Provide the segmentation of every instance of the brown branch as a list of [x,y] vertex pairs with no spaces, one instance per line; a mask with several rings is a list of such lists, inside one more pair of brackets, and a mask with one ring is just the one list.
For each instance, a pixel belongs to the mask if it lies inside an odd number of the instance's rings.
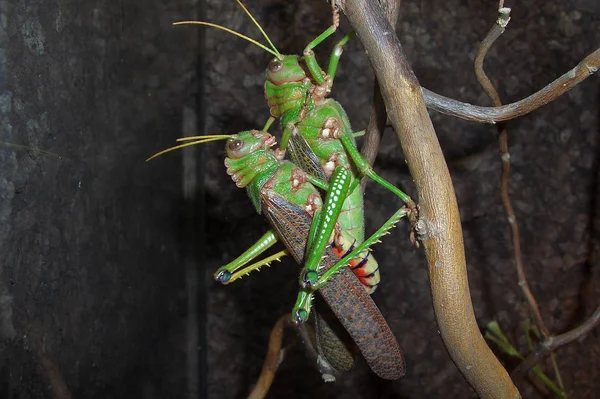
[[[508,150],[507,133],[506,126],[502,123],[498,125],[499,137],[499,143],[502,166],[500,181],[500,193],[505,210],[511,234],[514,258],[518,276],[518,283],[526,299],[530,309],[534,316],[536,323],[546,340],[550,335],[539,310],[539,307],[530,289],[524,270],[517,218],[509,196],[508,188],[508,184],[510,173],[510,155]],[[510,8],[500,8],[498,11],[499,15],[497,20],[481,43],[476,55],[474,63],[475,73],[478,81],[491,100],[495,107],[501,107],[502,103],[498,94],[494,86],[484,71],[483,67],[483,63],[488,51],[494,43],[503,33],[507,24],[510,19]]]
[[[373,93],[372,107],[369,121],[368,123],[361,153],[371,166],[374,164],[380,145],[386,125],[387,117],[385,106],[377,78],[375,78]],[[380,3],[386,17],[392,26],[395,27],[397,23],[401,0],[381,0]],[[368,179],[366,176],[362,178],[361,186],[364,191]]]
[[575,67],[537,92],[517,102],[497,107],[482,107],[462,102],[439,95],[425,88],[422,89],[427,107],[436,111],[470,121],[492,123],[509,120],[526,114],[552,101],[572,88],[596,72],[600,67],[600,47],[585,58]]
[[344,0],[342,8],[363,44],[379,82],[388,113],[405,155],[418,192],[420,208],[420,219],[416,227],[427,257],[434,310],[441,336],[452,359],[479,396],[485,398],[517,398],[521,396],[509,376],[482,337],[476,322],[469,291],[463,240],[458,208],[448,169],[424,102],[419,84],[404,55],[394,30],[384,16],[377,2],[368,0]]
[[563,334],[557,336],[551,337],[540,344],[537,349],[524,360],[511,374],[515,378],[522,378],[528,371],[530,369],[538,363],[547,355],[553,351],[584,336],[590,332],[600,324],[600,305],[590,317],[590,318],[578,327]]
[[498,11],[498,18],[482,41],[475,56],[474,64],[475,74],[479,83],[490,98],[495,107],[503,106],[502,105],[500,98],[494,86],[486,74],[483,68],[483,63],[488,51],[499,37],[503,34],[510,19],[510,8],[504,8],[500,7]]
[[270,335],[267,353],[260,375],[254,388],[248,397],[248,399],[261,399],[265,397],[271,386],[272,382],[280,364],[283,359],[283,352],[281,349],[283,338],[284,329],[290,322],[290,318],[289,314],[285,314],[278,319],[273,328]]
[[273,327],[270,335],[267,353],[265,359],[260,375],[253,390],[248,397],[248,399],[262,399],[267,395],[279,366],[283,360],[284,352],[281,347],[284,333],[286,327],[293,326],[300,337],[306,353],[309,358],[316,366],[323,377],[328,376],[334,377],[339,375],[339,372],[322,359],[317,347],[315,333],[307,323],[296,324],[291,322],[289,314],[284,314],[278,320]]

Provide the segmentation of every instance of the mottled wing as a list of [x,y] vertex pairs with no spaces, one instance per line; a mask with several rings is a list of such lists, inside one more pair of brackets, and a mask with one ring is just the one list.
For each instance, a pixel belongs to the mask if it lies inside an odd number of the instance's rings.
[[[360,282],[349,268],[344,268],[323,287],[319,291],[335,315],[356,343],[373,372],[382,378],[394,380],[402,377],[405,373],[405,364],[401,349],[397,341],[379,310]],[[298,264],[303,264],[304,253],[312,219],[304,209],[288,202],[284,197],[269,190],[264,190],[261,194],[261,204],[263,212],[278,235]],[[332,249],[328,247],[322,265],[325,271],[331,267],[340,259]]]
[[296,131],[293,130],[288,144],[289,151],[288,151],[291,161],[305,172],[324,181],[329,181],[325,174],[319,161],[319,159],[312,150],[303,136]]
[[[315,322],[316,344],[318,352],[327,360],[329,367],[340,372],[346,372],[350,370],[354,363],[354,353],[348,348],[351,347],[343,338],[351,339],[343,329],[339,322],[335,319],[328,322],[321,312],[321,307],[319,313],[315,312]],[[336,329],[337,325],[340,329]]]

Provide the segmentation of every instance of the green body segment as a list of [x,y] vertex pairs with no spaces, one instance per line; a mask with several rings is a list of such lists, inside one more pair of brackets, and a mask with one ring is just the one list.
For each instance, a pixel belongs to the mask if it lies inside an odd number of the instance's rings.
[[[326,99],[323,104],[316,106],[296,125],[296,129],[300,132],[308,147],[295,150],[290,155],[294,163],[303,168],[304,163],[297,158],[295,154],[300,151],[304,153],[311,151],[318,159],[327,181],[337,166],[341,166],[351,172],[351,187],[356,187],[350,193],[343,205],[338,221],[342,230],[351,235],[358,243],[362,243],[364,239],[364,220],[363,193],[361,187],[356,183],[360,172],[353,166],[341,141],[333,137],[335,129],[340,128],[347,132],[352,132],[349,120],[345,112],[339,103],[331,99]],[[327,121],[340,121],[340,127],[327,127]],[[324,137],[323,130],[329,131],[330,137]],[[352,135],[351,139],[354,144],[355,140]]]
[[[349,262],[348,267],[356,276],[363,285],[369,294],[373,293],[377,287],[380,281],[380,276],[378,263],[368,250],[366,250],[361,252]],[[341,259],[342,258],[353,250],[357,244],[355,239],[344,231],[343,230],[337,240],[342,248],[333,248]]]
[[284,161],[280,163],[278,168],[266,182],[260,187],[261,182],[257,181],[252,183],[257,185],[256,190],[262,193],[266,188],[283,196],[291,202],[299,206],[303,206],[309,213],[311,209],[320,209],[323,205],[319,194],[316,188],[310,184],[299,184],[297,188],[292,188],[292,184],[294,179],[294,174],[298,174],[303,173],[297,166],[288,161]]

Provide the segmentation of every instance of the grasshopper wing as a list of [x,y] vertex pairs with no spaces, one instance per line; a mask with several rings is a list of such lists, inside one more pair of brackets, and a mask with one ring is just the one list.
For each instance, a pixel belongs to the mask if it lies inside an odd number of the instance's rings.
[[[335,315],[356,343],[373,372],[382,378],[393,380],[401,378],[405,373],[405,362],[399,345],[383,316],[371,298],[357,278],[349,268],[343,268],[341,272],[337,274],[325,285],[319,291]],[[261,206],[264,214],[290,253],[299,265],[303,264],[304,253],[312,220],[309,214],[302,208],[289,202],[282,196],[270,190],[264,190],[261,194]],[[322,264],[322,271],[327,270],[340,260],[339,256],[328,246]]]
[[293,130],[288,144],[289,148],[288,153],[292,162],[307,173],[324,181],[329,181],[323,170],[318,158],[310,147],[306,140],[297,130]]

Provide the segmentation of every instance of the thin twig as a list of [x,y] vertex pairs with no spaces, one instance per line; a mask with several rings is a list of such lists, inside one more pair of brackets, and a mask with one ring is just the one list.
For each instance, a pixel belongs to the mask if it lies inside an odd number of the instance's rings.
[[458,101],[435,93],[425,88],[422,88],[424,98],[427,107],[442,113],[458,117],[466,120],[485,123],[494,123],[513,119],[531,112],[552,101],[572,88],[596,72],[600,67],[600,47],[586,57],[575,67],[539,91],[520,101],[498,107],[482,107]]
[[395,32],[385,17],[377,1],[367,0],[340,0],[342,8],[360,39],[378,79],[390,120],[398,137],[417,190],[419,201],[419,219],[416,228],[427,258],[433,305],[440,334],[452,359],[479,396],[485,398],[519,398],[520,394],[505,370],[483,339],[476,321],[470,296],[461,226],[456,197],[446,163],[422,97],[419,83],[407,61]]
[[[500,156],[501,160],[500,193],[510,229],[513,249],[514,259],[518,277],[518,283],[540,330],[546,341],[550,336],[549,331],[542,318],[538,304],[530,288],[524,269],[517,217],[510,199],[508,186],[510,174],[510,154],[508,148],[508,135],[505,123],[498,123]],[[483,63],[488,51],[498,38],[503,34],[510,19],[510,8],[503,8],[503,1],[500,1],[497,20],[483,40],[477,52],[474,63],[475,73],[478,81],[491,100],[494,106],[501,107],[502,103],[498,93],[493,84],[484,71]],[[565,391],[555,357],[552,353],[552,365],[560,390]]]
[[8,147],[12,147],[16,148],[30,151],[35,152],[53,157],[63,160],[71,161],[71,160],[67,158],[57,154],[37,148],[10,142],[0,141],[0,145],[3,145]]
[[[510,170],[510,155],[508,151],[507,132],[505,124],[498,124],[499,139],[502,167],[500,182],[502,198],[511,232],[514,255],[519,280],[519,284],[533,314],[537,325],[545,341],[540,345],[540,349],[525,359],[515,371],[513,376],[526,372],[537,364],[541,358],[549,353],[553,355],[553,349],[572,341],[593,329],[600,321],[600,306],[592,317],[583,325],[576,329],[557,337],[552,337],[542,318],[538,305],[531,291],[524,271],[517,218],[511,203],[508,191],[508,182]],[[491,99],[495,107],[502,107],[499,96],[492,83],[483,70],[483,62],[488,51],[496,40],[504,31],[505,27],[509,20],[510,9],[500,8],[498,21],[491,29],[483,40],[475,58],[475,71],[478,81]],[[560,389],[565,391],[555,358],[552,355],[552,364]]]
[[248,397],[248,399],[261,399],[265,397],[269,390],[275,375],[281,362],[282,362],[284,353],[281,348],[283,337],[285,327],[290,323],[290,318],[289,314],[285,314],[278,319],[271,332],[267,352],[261,373],[253,390]]
[[[507,134],[506,125],[498,123],[500,153],[502,165],[500,181],[500,192],[511,234],[514,258],[518,276],[518,283],[526,299],[530,309],[543,336],[546,340],[550,335],[540,313],[538,305],[531,291],[525,274],[524,269],[517,218],[509,196],[508,185],[510,173],[510,155],[508,149]],[[496,89],[484,71],[483,64],[487,52],[504,31],[507,24],[510,19],[510,8],[501,8],[497,11],[499,15],[497,20],[485,37],[481,43],[476,55],[474,64],[475,70],[475,74],[479,83],[491,99],[495,107],[501,107],[502,103]]]
[[592,315],[582,324],[578,327],[558,336],[551,337],[540,344],[535,352],[529,355],[511,374],[514,378],[522,378],[528,371],[530,369],[538,363],[547,355],[551,352],[584,336],[590,332],[600,324],[600,306],[598,306]]
[[[369,165],[373,165],[377,156],[386,125],[387,117],[385,106],[377,78],[375,78],[373,90],[372,108],[361,152],[362,156],[368,161]],[[393,27],[397,26],[397,21],[400,8],[401,0],[381,0],[380,3],[386,17]],[[363,192],[369,179],[365,176],[361,181],[361,185]]]

